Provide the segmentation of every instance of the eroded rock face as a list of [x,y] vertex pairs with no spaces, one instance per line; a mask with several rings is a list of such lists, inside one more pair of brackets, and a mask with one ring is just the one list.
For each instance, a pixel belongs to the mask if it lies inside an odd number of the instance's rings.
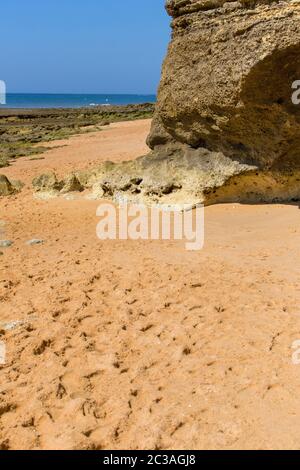
[[125,197],[133,202],[194,205],[198,203],[283,201],[300,200],[300,106],[292,103],[292,84],[300,78],[300,0],[227,0],[168,0],[166,4],[167,10],[172,17],[172,37],[163,68],[156,111],[148,143],[153,152],[134,161],[120,164],[104,163],[94,170],[76,173],[76,177],[82,187],[92,189],[95,198],[107,197],[119,200]]
[[[173,17],[172,27],[173,31],[172,38],[163,68],[156,114],[148,141],[155,154],[169,154],[168,159],[178,152],[185,155],[193,154],[193,168],[199,167],[200,177],[194,188],[195,196],[207,200],[222,200],[225,194],[217,189],[226,184],[227,197],[230,192],[234,200],[273,200],[300,197],[300,186],[297,182],[300,169],[300,107],[292,103],[292,83],[300,78],[300,1],[245,0],[237,1],[211,0],[167,0],[167,10]],[[252,177],[245,178],[245,184],[237,180],[237,174],[246,174],[250,170]],[[229,190],[231,175],[234,179],[234,187]],[[266,178],[272,191],[265,188]],[[288,186],[291,177],[293,186]],[[259,180],[262,171],[263,181]],[[237,195],[236,186],[241,192]]]

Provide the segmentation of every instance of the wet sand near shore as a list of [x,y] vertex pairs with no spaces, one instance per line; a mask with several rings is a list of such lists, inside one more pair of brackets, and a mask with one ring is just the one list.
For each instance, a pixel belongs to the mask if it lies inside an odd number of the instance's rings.
[[[0,265],[0,340],[6,344],[6,364],[0,367],[0,449],[298,449],[300,444],[300,366],[292,363],[293,343],[300,339],[300,296],[299,279],[300,213],[298,205],[218,205],[205,208],[205,248],[198,252],[187,252],[182,241],[99,241],[96,236],[96,211],[99,201],[90,201],[82,197],[69,201],[62,198],[44,201],[33,198],[30,183],[33,177],[47,170],[54,170],[60,177],[75,169],[82,169],[106,160],[120,161],[134,158],[147,152],[145,141],[151,122],[143,120],[112,124],[99,131],[72,137],[65,141],[52,142],[55,148],[42,154],[43,160],[30,161],[25,156],[0,172],[11,178],[20,179],[27,184],[20,194],[0,199],[0,238],[14,241],[10,248],[1,248]],[[28,246],[26,241],[37,238],[44,241],[42,245]]]

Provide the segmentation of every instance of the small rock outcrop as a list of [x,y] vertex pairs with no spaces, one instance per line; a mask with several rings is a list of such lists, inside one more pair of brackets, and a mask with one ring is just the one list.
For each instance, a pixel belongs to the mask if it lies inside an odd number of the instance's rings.
[[63,182],[59,181],[55,173],[53,172],[49,172],[40,175],[34,178],[32,182],[33,187],[36,192],[51,192],[60,191],[63,186]]
[[77,177],[74,173],[68,175],[62,180],[58,179],[54,172],[50,171],[50,172],[45,173],[38,176],[33,179],[32,184],[34,191],[39,194],[39,197],[46,199],[58,196],[60,193],[65,195],[72,192],[80,192],[84,190],[84,186],[80,182]]
[[11,181],[4,175],[0,175],[0,197],[12,195],[20,191],[23,185],[20,181]]

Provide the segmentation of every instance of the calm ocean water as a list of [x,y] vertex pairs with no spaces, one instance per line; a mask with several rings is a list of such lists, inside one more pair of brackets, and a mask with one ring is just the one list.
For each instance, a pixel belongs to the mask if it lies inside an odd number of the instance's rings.
[[6,105],[1,105],[0,108],[73,108],[86,107],[98,105],[115,105],[138,104],[149,102],[156,102],[156,95],[133,95],[119,94],[121,95],[114,94],[110,95],[100,94],[16,94],[8,93],[6,97]]

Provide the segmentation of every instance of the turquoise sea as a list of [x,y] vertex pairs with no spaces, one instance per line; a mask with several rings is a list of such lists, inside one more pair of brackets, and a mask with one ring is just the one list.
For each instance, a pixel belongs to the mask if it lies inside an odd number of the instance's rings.
[[0,108],[74,108],[87,107],[99,105],[115,105],[138,104],[149,102],[153,103],[157,100],[155,95],[119,94],[33,94],[11,93],[6,94],[6,105],[0,105]]

